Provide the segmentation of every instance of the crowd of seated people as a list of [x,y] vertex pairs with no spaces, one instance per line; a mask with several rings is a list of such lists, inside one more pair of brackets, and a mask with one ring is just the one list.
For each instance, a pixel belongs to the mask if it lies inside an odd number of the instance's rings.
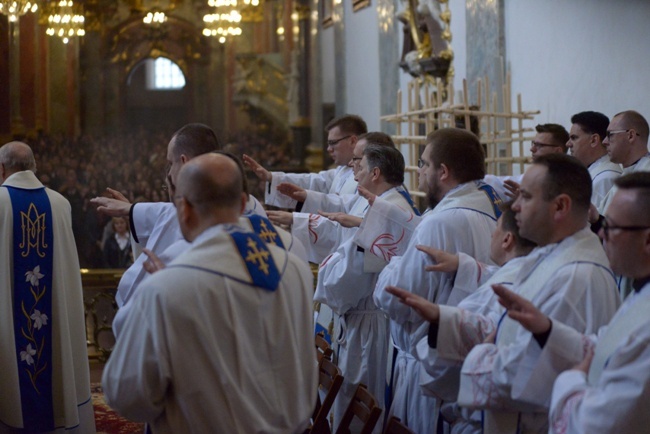
[[[100,195],[109,187],[123,193],[130,202],[157,202],[169,200],[164,185],[166,162],[165,150],[170,134],[166,131],[151,132],[141,131],[101,136],[82,135],[76,138],[59,135],[42,135],[26,141],[32,148],[39,164],[37,174],[43,184],[63,194],[71,204],[74,234],[82,268],[103,268],[107,263],[103,254],[103,243],[111,229],[110,218],[97,213],[94,206],[89,204],[89,199]],[[252,134],[238,133],[229,138],[227,146],[240,154],[248,151],[269,167],[289,164],[289,159],[283,146]],[[263,194],[262,187],[252,183],[251,193],[259,198]]]

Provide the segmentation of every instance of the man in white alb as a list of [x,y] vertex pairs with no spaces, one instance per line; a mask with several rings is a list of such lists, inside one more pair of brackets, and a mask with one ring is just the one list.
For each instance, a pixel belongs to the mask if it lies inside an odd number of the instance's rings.
[[23,142],[9,142],[0,148],[0,232],[2,236],[0,249],[0,433],[66,433],[95,434],[93,406],[91,399],[83,299],[79,262],[72,229],[70,204],[61,194],[44,187],[35,175],[36,163],[31,148]]
[[490,237],[495,228],[498,212],[498,198],[491,187],[481,181],[485,171],[483,150],[477,136],[467,131],[448,127],[431,133],[427,137],[427,144],[421,157],[419,177],[427,187],[427,196],[433,209],[424,216],[414,232],[403,256],[393,258],[380,274],[374,293],[375,302],[391,319],[391,336],[398,351],[393,380],[394,399],[389,413],[399,418],[416,432],[428,432],[436,427],[438,410],[436,399],[422,394],[419,380],[420,364],[415,357],[417,343],[427,334],[428,323],[384,289],[388,286],[397,286],[418,294],[433,302],[448,303],[453,285],[453,273],[430,273],[423,271],[429,256],[416,249],[416,245],[426,245],[452,253],[463,252],[483,262],[489,262]]
[[[334,405],[335,428],[341,419],[359,383],[365,384],[383,409],[386,384],[386,375],[389,337],[388,332],[388,317],[376,307],[372,295],[378,274],[387,263],[384,259],[360,248],[354,241],[353,233],[348,233],[346,239],[321,264],[318,275],[318,283],[314,299],[329,306],[337,316],[337,327],[334,338],[337,350],[337,362],[344,377],[344,382]],[[411,209],[410,197],[403,187],[405,163],[402,154],[394,147],[376,145],[371,143],[365,147],[355,175],[358,185],[371,193],[404,209]],[[381,423],[375,430],[381,432]]]
[[311,330],[312,314],[312,274],[304,262],[285,250],[265,243],[255,233],[244,230],[236,224],[248,198],[242,191],[241,175],[234,161],[223,155],[209,154],[194,158],[180,170],[175,197],[178,218],[183,236],[193,245],[164,268],[147,278],[134,298],[121,335],[104,370],[102,382],[108,403],[125,417],[151,424],[155,433],[232,433],[237,432],[298,433],[306,427],[315,402],[317,386],[317,370]]
[[650,172],[638,172],[623,176],[615,182],[618,187],[606,216],[605,224],[600,232],[604,242],[604,247],[614,272],[634,279],[636,283],[633,294],[628,297],[607,326],[601,328],[596,335],[585,336],[560,322],[549,318],[528,301],[500,287],[495,288],[502,302],[509,310],[509,315],[534,334],[535,340],[528,349],[537,357],[535,373],[549,382],[556,377],[552,395],[550,415],[550,433],[566,434],[599,432],[605,434],[646,432],[650,424],[650,413],[646,410],[650,396],[650,284]]
[[598,208],[613,185],[615,179],[621,175],[622,170],[619,164],[611,162],[602,141],[605,139],[609,120],[604,114],[591,111],[585,111],[573,115],[571,119],[572,124],[567,145],[571,154],[579,160],[587,167],[592,178],[592,195],[591,202]]
[[[583,332],[591,333],[609,322],[620,303],[613,274],[609,268],[609,263],[598,238],[588,227],[587,220],[591,196],[591,177],[583,164],[573,157],[558,154],[539,157],[525,172],[520,189],[520,193],[513,206],[521,235],[537,243],[538,247],[527,256],[512,285],[514,291],[538,305],[544,313]],[[458,405],[473,409],[483,409],[483,432],[503,434],[521,432],[545,433],[548,429],[548,402],[550,398],[550,382],[530,367],[536,361],[526,357],[526,349],[531,343],[531,336],[517,323],[506,317],[499,322],[495,343],[485,343],[474,346],[466,356],[462,367]]]

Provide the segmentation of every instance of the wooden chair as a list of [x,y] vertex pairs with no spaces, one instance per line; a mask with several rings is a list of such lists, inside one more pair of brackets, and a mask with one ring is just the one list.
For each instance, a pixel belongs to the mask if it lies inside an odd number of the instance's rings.
[[415,432],[411,430],[405,425],[401,421],[398,417],[392,416],[389,420],[383,433],[384,434],[415,434]]
[[333,351],[326,339],[324,338],[324,334],[321,332],[315,335],[315,344],[316,350],[317,360],[320,364],[321,358],[326,358],[331,361]]
[[319,391],[322,390],[326,393],[321,404],[320,393],[317,398],[317,402],[312,417],[312,426],[305,432],[313,434],[332,434],[328,420],[328,415],[335,399],[340,389],[343,382],[343,377],[339,368],[327,358],[323,357],[319,363]]
[[368,391],[365,385],[359,384],[353,397],[344,415],[335,434],[351,434],[350,425],[355,417],[359,419],[363,422],[363,426],[360,432],[362,434],[371,434],[381,414],[382,410],[377,404],[375,397]]

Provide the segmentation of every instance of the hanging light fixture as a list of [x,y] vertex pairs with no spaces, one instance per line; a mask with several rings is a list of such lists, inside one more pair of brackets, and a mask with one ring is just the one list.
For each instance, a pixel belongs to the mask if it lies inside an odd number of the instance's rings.
[[158,26],[166,22],[168,18],[165,12],[157,9],[154,9],[146,14],[143,19],[143,22],[148,25]]
[[202,34],[206,36],[217,37],[220,43],[225,43],[228,38],[232,36],[237,36],[241,35],[242,31],[238,24],[241,22],[241,15],[237,9],[237,0],[209,0],[208,5],[215,8],[215,12],[211,14],[206,14],[203,18],[205,27]]
[[19,17],[29,12],[35,12],[38,8],[36,1],[22,0],[0,0],[0,13],[7,15],[10,22],[17,22]]
[[252,22],[261,21],[261,10],[260,6],[263,0],[208,0],[208,5],[214,9],[213,13],[207,14],[203,17],[204,23],[203,35],[208,36],[217,37],[220,43],[225,43],[228,38],[234,36],[238,36],[242,34],[242,30],[240,26],[240,22]]
[[81,37],[85,35],[84,24],[85,19],[83,15],[75,13],[73,9],[73,0],[60,0],[58,4],[58,10],[56,14],[53,14],[48,17],[48,27],[45,33],[51,36],[57,36],[61,38],[64,44],[67,44],[71,38],[77,36]]

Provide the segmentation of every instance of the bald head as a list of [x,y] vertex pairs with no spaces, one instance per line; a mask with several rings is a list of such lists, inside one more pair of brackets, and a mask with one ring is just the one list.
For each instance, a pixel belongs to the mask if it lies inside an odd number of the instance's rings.
[[12,141],[0,147],[0,179],[3,183],[5,179],[14,173],[28,170],[36,173],[36,165],[33,153],[30,147],[25,143],[16,141]]
[[202,215],[216,210],[233,208],[240,212],[242,192],[242,177],[240,169],[232,159],[225,155],[210,153],[194,158],[184,165],[179,174],[176,195],[184,198]]

